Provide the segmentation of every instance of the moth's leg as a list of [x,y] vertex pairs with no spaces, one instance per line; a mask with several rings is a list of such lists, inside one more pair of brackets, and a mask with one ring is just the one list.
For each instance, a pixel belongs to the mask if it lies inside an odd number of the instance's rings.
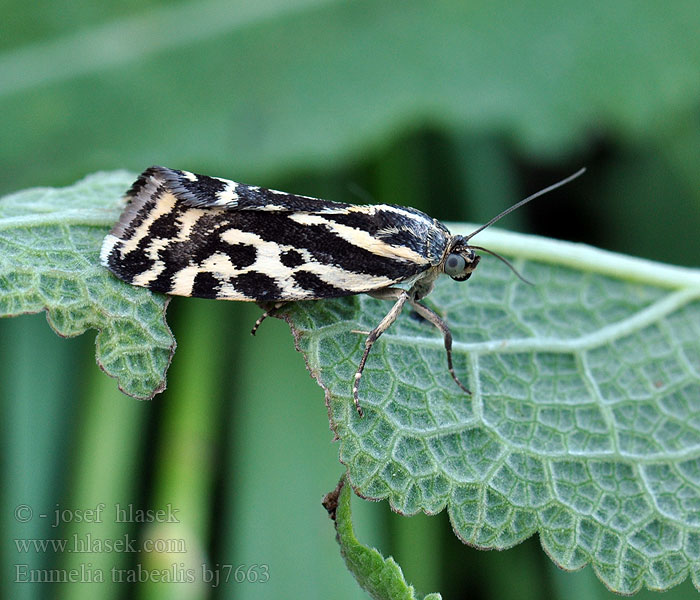
[[364,367],[370,351],[374,343],[379,337],[384,332],[394,323],[401,311],[403,306],[410,298],[409,292],[405,290],[397,288],[388,288],[370,293],[370,295],[376,298],[388,300],[396,300],[394,305],[382,320],[377,327],[370,331],[365,341],[365,348],[358,368],[354,378],[353,387],[353,400],[358,413],[362,418],[363,412],[359,402],[358,390]]
[[[270,316],[274,316],[282,307],[290,302],[282,301],[273,304],[257,319],[251,331],[251,335],[255,335],[257,330],[261,324],[266,318]],[[266,306],[263,303],[262,307]]]
[[456,375],[453,367],[452,356],[452,336],[448,326],[433,310],[415,300],[410,297],[409,301],[412,307],[423,317],[438,328],[442,332],[444,339],[444,345],[446,350],[447,356],[448,369],[453,379],[460,388],[471,396],[470,390],[465,386],[461,382]]

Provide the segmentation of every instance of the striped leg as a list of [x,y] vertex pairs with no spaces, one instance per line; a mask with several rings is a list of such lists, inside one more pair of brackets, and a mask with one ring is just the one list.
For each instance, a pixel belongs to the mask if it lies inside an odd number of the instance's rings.
[[410,300],[410,296],[408,291],[397,288],[387,288],[385,289],[370,293],[372,297],[389,300],[396,299],[395,303],[391,309],[378,325],[368,335],[365,341],[365,348],[354,379],[353,386],[353,399],[357,412],[361,418],[363,415],[363,411],[359,403],[358,389],[367,358],[374,343],[394,322],[397,318],[406,302]]
[[[285,305],[289,302],[276,302],[259,317],[256,321],[251,331],[251,335],[255,335],[262,322],[269,316],[273,316]],[[260,305],[263,307],[266,305],[261,303]]]
[[410,298],[409,301],[411,305],[416,311],[419,314],[435,326],[442,332],[444,339],[444,343],[447,355],[448,369],[453,379],[460,388],[471,396],[470,390],[463,385],[456,375],[453,367],[452,356],[452,336],[448,326],[434,311],[424,305],[420,304],[417,300]]

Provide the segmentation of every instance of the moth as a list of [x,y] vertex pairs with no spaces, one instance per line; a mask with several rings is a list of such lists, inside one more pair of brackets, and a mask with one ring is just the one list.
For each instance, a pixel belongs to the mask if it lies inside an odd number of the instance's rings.
[[469,395],[469,389],[457,378],[452,361],[452,336],[448,325],[434,310],[419,302],[431,292],[438,277],[444,273],[456,281],[467,281],[479,263],[478,250],[493,254],[514,270],[506,259],[480,246],[470,245],[471,238],[517,208],[579,176],[584,169],[518,202],[466,236],[454,235],[439,221],[414,208],[386,204],[356,205],[302,196],[154,165],[143,172],[125,195],[127,204],[120,219],[103,241],[100,262],[124,282],[172,295],[257,302],[267,309],[252,328],[254,334],[263,320],[289,302],[332,298],[364,293],[378,299],[393,301],[393,306],[376,327],[366,334],[364,350],[351,387],[356,411],[362,416],[358,392],[363,370],[373,344],[395,321],[407,303],[422,317],[439,329],[443,337],[449,373],[457,385]]

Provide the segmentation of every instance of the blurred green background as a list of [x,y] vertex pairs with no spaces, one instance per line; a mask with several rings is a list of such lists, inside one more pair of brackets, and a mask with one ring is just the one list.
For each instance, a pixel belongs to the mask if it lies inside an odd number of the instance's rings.
[[[137,172],[155,163],[340,201],[392,202],[416,206],[443,220],[482,222],[522,197],[585,165],[586,177],[509,217],[504,226],[678,264],[697,265],[700,258],[700,4],[696,1],[619,0],[583,3],[573,0],[388,2],[312,0],[89,2],[85,0],[5,0],[0,29],[0,194],[35,186],[65,186],[93,171],[125,168]],[[320,500],[343,472],[328,424],[322,391],[311,380],[283,322],[268,320],[254,339],[247,334],[259,311],[244,304],[175,299],[167,312],[179,345],[170,370],[168,390],[148,403],[127,398],[95,365],[93,335],[64,341],[51,332],[41,314],[0,321],[0,391],[2,402],[2,593],[5,598],[365,598],[345,569]],[[536,538],[505,552],[480,552],[460,544],[444,516],[403,518],[391,513],[386,503],[374,504],[355,499],[353,504],[359,538],[394,556],[420,592],[441,591],[444,598],[600,598],[610,596],[589,568],[574,574],[561,573],[544,555]],[[179,523],[115,523],[115,504],[136,509],[172,507]],[[22,550],[17,540],[75,537],[96,552]],[[196,582],[167,585],[129,583],[140,572],[196,570]],[[161,539],[166,552],[109,552],[95,545],[107,540],[140,540]],[[30,569],[76,570],[76,584],[25,583]],[[76,523],[79,512],[103,505],[102,523]],[[203,575],[219,571],[220,581],[203,582]],[[692,591],[687,581],[668,597]],[[54,528],[57,508],[67,521]]]

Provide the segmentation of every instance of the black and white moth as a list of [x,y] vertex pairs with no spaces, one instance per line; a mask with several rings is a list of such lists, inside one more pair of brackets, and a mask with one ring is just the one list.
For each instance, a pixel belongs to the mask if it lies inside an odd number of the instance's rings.
[[128,203],[120,219],[102,243],[101,263],[124,282],[172,295],[258,302],[270,308],[256,321],[253,334],[264,318],[290,301],[331,298],[363,293],[395,303],[384,318],[366,337],[364,351],[353,381],[353,400],[361,416],[358,391],[365,363],[374,342],[397,318],[406,302],[442,332],[449,370],[458,387],[470,394],[455,374],[452,362],[452,336],[446,323],[420,300],[431,292],[438,276],[444,273],[459,282],[469,278],[481,259],[474,250],[490,251],[468,243],[473,236],[518,207],[582,174],[582,170],[510,207],[467,236],[453,235],[441,222],[416,209],[394,205],[355,205],[296,195],[213,177],[155,166],[144,171],[125,195]]

